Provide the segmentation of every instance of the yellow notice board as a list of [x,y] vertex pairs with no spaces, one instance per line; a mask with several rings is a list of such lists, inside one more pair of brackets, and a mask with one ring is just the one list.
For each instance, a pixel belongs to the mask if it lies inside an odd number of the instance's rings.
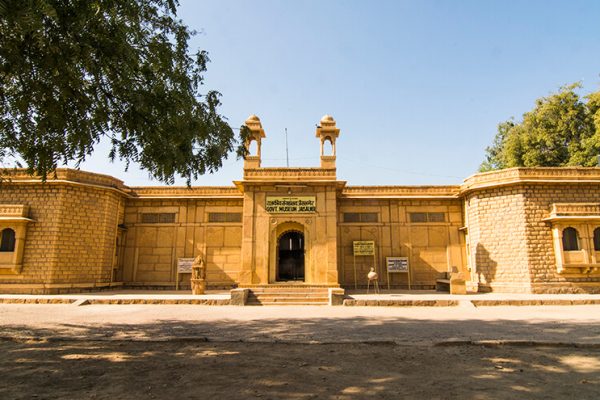
[[301,196],[289,197],[267,196],[265,206],[266,212],[274,214],[279,213],[316,213],[316,196]]
[[354,256],[374,256],[375,254],[375,242],[373,241],[353,241],[353,252]]
[[353,262],[354,272],[355,290],[358,287],[357,282],[356,256],[373,256],[373,267],[376,271],[377,269],[375,253],[375,241],[353,241]]

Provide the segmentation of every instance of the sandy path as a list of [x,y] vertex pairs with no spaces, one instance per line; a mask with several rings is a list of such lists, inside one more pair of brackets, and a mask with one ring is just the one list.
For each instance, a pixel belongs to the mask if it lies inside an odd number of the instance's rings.
[[91,306],[53,305],[0,305],[0,336],[61,336],[135,338],[204,337],[213,340],[224,340],[310,342],[308,341],[332,342],[394,341],[401,344],[412,343],[428,343],[451,340],[528,340],[557,342],[600,343],[600,306],[512,307],[442,307],[422,308],[342,307],[221,307],[175,305],[103,305]]

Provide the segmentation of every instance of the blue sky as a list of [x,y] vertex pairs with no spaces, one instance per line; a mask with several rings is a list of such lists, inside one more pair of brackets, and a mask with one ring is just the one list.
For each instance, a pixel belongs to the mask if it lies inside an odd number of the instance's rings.
[[[315,125],[325,113],[333,115],[341,131],[337,146],[338,179],[347,180],[350,185],[402,185],[457,184],[476,171],[484,156],[484,150],[492,141],[498,123],[513,116],[517,118],[532,108],[535,99],[557,90],[561,85],[581,81],[584,86],[582,94],[600,89],[600,1],[391,1],[291,0],[215,1],[181,0],[179,15],[187,25],[199,32],[192,40],[191,48],[208,50],[211,59],[205,81],[205,88],[222,92],[222,112],[234,127],[239,127],[251,113],[260,117],[267,136],[262,146],[263,166],[285,166],[285,127],[288,131],[290,166],[318,166],[319,143],[314,135]],[[108,164],[106,148],[100,147],[81,168],[115,175],[130,185],[159,185],[134,165],[125,174],[122,163]],[[193,185],[228,185],[242,176],[242,163],[232,154],[218,173],[202,177]]]

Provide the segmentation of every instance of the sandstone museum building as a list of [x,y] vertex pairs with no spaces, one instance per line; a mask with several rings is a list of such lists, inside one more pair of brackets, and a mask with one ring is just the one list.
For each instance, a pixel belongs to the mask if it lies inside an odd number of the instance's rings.
[[450,271],[463,277],[469,291],[600,293],[600,168],[518,168],[473,175],[457,186],[353,186],[336,178],[336,141],[340,132],[332,116],[324,116],[315,132],[321,148],[320,167],[261,168],[261,144],[265,136],[259,119],[253,115],[246,121],[255,150],[244,161],[243,179],[228,187],[130,187],[114,177],[63,168],[44,183],[20,170],[9,171],[0,185],[0,293],[60,293],[107,288],[190,288],[189,260],[201,256],[205,264],[208,288],[255,287],[269,285],[298,285],[350,288],[367,286],[366,274],[372,266],[379,274],[379,286],[394,289],[432,289]]

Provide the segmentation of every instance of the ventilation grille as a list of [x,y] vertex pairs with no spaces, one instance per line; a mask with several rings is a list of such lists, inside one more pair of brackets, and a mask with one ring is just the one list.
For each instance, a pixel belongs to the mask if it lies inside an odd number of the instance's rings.
[[215,223],[223,222],[228,223],[240,223],[242,220],[242,214],[240,213],[209,213],[208,216],[208,222]]
[[410,222],[415,223],[434,223],[445,222],[446,218],[445,217],[445,213],[437,212],[415,212],[410,214]]
[[144,223],[154,224],[159,223],[174,223],[176,214],[174,213],[141,213],[141,222]]
[[378,222],[378,213],[343,213],[343,221],[347,223],[374,223]]

